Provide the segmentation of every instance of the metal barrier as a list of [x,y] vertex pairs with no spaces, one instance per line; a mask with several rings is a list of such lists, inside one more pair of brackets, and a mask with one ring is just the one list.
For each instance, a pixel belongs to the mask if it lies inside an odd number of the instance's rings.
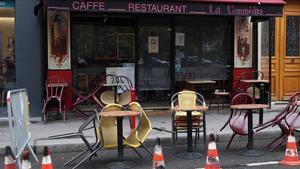
[[36,162],[39,162],[29,143],[30,138],[29,123],[29,104],[27,90],[25,89],[19,89],[17,90],[12,90],[8,91],[7,96],[7,104],[8,116],[9,126],[11,145],[12,150],[16,158],[17,162],[18,168],[21,168],[21,162],[20,157],[22,153],[23,150],[27,147],[36,160]]

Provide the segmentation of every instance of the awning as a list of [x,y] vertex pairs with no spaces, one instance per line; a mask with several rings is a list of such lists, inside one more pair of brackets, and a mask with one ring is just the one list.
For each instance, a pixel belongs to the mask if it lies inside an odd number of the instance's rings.
[[82,12],[86,11],[97,12],[120,13],[136,13],[159,14],[175,14],[200,15],[215,15],[219,16],[223,15],[242,16],[282,16],[283,12],[283,5],[286,3],[282,0],[171,0],[105,0],[48,0],[47,8],[66,8],[72,11]]
[[235,3],[256,4],[283,4],[287,3],[282,0],[188,0],[186,1],[197,2],[203,2],[214,3],[212,2],[217,3]]

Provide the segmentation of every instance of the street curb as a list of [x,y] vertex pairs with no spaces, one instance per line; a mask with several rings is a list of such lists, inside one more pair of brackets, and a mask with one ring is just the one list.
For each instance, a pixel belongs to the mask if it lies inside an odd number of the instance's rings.
[[[33,148],[35,149],[37,154],[39,154],[43,153],[43,150],[44,146],[48,146],[53,153],[72,152],[77,152],[84,151],[86,147],[82,141],[80,139],[80,142],[76,143],[64,144],[58,143],[62,141],[58,141],[50,145],[46,145],[47,141],[40,140]],[[263,132],[255,133],[254,138],[256,140],[260,140],[273,139],[279,136],[282,133],[279,131],[261,131]],[[228,142],[232,135],[231,133],[217,133],[219,134],[215,134],[216,142]],[[172,146],[172,138],[170,137],[164,137],[166,138],[161,138],[161,144],[164,146]],[[155,144],[156,138],[148,138],[150,139],[146,139],[144,144],[150,148],[153,148]],[[186,136],[182,135],[181,134],[176,142],[176,145],[182,145],[186,144]],[[237,137],[233,140],[236,141],[247,141],[247,136],[235,136]],[[0,154],[4,156],[5,147],[0,147]],[[200,136],[198,143],[203,144],[203,136]],[[210,133],[207,133],[207,139],[209,138],[208,137]],[[73,140],[71,139],[63,139],[66,140]],[[93,142],[90,143],[93,144]]]

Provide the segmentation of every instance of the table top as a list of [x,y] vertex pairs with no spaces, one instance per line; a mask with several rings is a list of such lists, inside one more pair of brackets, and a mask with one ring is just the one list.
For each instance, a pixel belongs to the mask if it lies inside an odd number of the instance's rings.
[[248,83],[269,83],[269,80],[259,79],[249,79],[247,80],[241,80],[241,82]]
[[131,116],[135,116],[140,114],[140,112],[136,111],[124,111],[120,110],[122,111],[108,111],[99,113],[100,116],[111,117],[124,117]]
[[261,109],[268,108],[268,105],[266,104],[238,104],[237,105],[233,105],[229,106],[233,109],[249,110],[250,109]]
[[187,83],[194,84],[215,84],[216,82],[217,81],[209,80],[189,80],[191,81],[186,81]]
[[49,87],[61,86],[62,87],[68,86],[68,83],[64,82],[50,82],[46,85]]
[[206,106],[184,106],[180,107],[178,106],[174,106],[176,107],[172,107],[171,110],[178,111],[204,111],[208,110],[208,107]]
[[110,83],[106,84],[103,84],[103,86],[122,86],[127,84],[124,83]]

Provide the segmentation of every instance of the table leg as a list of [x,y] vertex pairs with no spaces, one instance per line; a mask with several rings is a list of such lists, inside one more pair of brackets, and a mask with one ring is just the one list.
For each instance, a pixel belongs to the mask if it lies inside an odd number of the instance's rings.
[[206,138],[206,114],[205,116],[206,112],[204,110],[203,115],[203,139],[204,143],[203,141],[204,147],[205,151],[207,149]]
[[123,135],[123,127],[122,123],[123,117],[117,117],[117,127],[118,145],[118,162],[112,162],[106,165],[107,168],[112,169],[127,169],[134,168],[136,164],[132,162],[124,161],[124,156]]
[[253,118],[252,111],[251,109],[247,111],[248,115],[248,142],[247,149],[245,150],[243,150],[239,152],[241,155],[253,157],[262,155],[264,153],[263,151],[254,149],[253,138]]
[[118,161],[123,161],[123,127],[122,123],[123,117],[117,117],[117,129],[118,145]]
[[117,103],[117,86],[114,86],[114,103]]
[[179,158],[186,159],[198,159],[202,156],[201,155],[200,153],[193,152],[192,137],[192,111],[187,111],[187,152],[177,154],[178,159]]
[[248,149],[251,150],[253,149],[253,119],[252,110],[248,110]]
[[[260,98],[259,103],[262,104],[264,103],[264,84],[260,84]],[[262,124],[263,122],[263,109],[260,109],[259,112],[259,124]]]
[[192,116],[191,111],[188,111],[187,114],[187,145],[188,143],[187,148],[188,152],[193,152],[192,143]]

